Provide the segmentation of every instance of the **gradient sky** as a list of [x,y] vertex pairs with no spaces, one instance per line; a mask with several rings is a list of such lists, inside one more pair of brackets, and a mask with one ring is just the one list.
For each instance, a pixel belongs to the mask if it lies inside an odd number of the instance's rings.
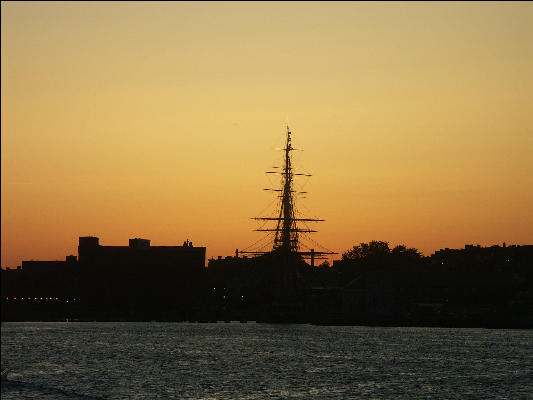
[[312,239],[339,253],[363,241],[382,240],[418,248],[427,255],[442,247],[461,247],[465,244],[533,244],[533,4],[529,2],[505,3],[165,3],[39,3],[6,1],[1,3],[1,218],[1,267],[14,267],[29,259],[63,259],[66,254],[77,254],[77,236],[96,235],[106,245],[126,245],[130,237],[150,238],[154,245],[179,245],[187,238],[207,248],[207,257],[232,254],[262,238],[251,218],[271,210],[272,196],[261,189],[277,184],[263,173],[279,163],[286,122],[292,127],[294,146],[305,150],[295,154],[295,165],[314,175],[304,186],[310,195],[298,203],[307,216],[324,217]]

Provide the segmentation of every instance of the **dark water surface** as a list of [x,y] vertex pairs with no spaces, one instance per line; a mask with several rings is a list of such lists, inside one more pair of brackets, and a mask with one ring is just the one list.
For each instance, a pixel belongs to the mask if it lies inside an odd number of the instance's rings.
[[134,323],[3,323],[1,331],[1,367],[10,369],[9,384],[2,383],[2,399],[132,399],[157,398],[229,399],[298,398],[305,399],[384,398],[429,399],[440,398],[463,399],[533,399],[533,331],[517,330],[355,327],[330,327],[303,325],[240,324]]

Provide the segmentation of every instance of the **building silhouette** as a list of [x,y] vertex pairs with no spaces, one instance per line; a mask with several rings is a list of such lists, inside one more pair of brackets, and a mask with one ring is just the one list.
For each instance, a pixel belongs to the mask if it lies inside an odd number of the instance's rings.
[[128,246],[106,246],[100,245],[98,237],[79,237],[78,249],[80,276],[80,298],[86,308],[84,312],[95,317],[112,319],[121,316],[131,319],[142,319],[147,315],[171,315],[179,319],[186,318],[188,311],[199,307],[199,294],[202,290],[204,272],[206,247],[195,247],[187,240],[180,246],[151,246],[150,240],[138,238],[130,239]]
[[150,240],[138,238],[129,239],[129,246],[101,246],[97,237],[88,236],[79,238],[78,252],[79,256],[79,263],[81,268],[96,268],[103,272],[122,269],[124,273],[135,270],[141,270],[148,267],[161,269],[166,269],[170,271],[177,270],[181,272],[204,270],[205,262],[206,247],[195,247],[188,240],[181,246],[151,246]]

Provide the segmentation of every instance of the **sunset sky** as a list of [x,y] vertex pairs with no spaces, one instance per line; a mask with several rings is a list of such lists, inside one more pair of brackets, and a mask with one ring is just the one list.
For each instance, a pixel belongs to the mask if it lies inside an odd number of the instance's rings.
[[151,239],[153,245],[177,245],[187,239],[207,249],[207,256],[230,255],[262,238],[251,218],[273,211],[272,195],[261,189],[277,185],[277,181],[263,173],[279,163],[286,123],[292,128],[294,146],[305,151],[295,153],[295,166],[314,175],[300,181],[309,194],[297,204],[305,216],[325,218],[312,238],[329,249],[342,253],[359,242],[382,240],[417,248],[427,255],[443,247],[458,248],[466,244],[533,244],[533,2],[502,3],[143,3],[38,3],[6,1],[1,3],[1,264],[4,269],[30,259],[63,259],[68,254],[77,254],[77,236],[97,235],[103,245],[126,245],[133,236]]

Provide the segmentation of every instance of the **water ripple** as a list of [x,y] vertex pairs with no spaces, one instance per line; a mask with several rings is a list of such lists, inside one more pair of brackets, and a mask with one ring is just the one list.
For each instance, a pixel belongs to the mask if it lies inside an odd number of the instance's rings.
[[123,323],[3,323],[2,328],[2,367],[12,370],[9,384],[2,383],[2,399],[160,399],[286,399],[401,398],[420,399],[445,398],[523,399],[532,398],[533,331],[522,330],[338,327],[301,325],[233,324]]

